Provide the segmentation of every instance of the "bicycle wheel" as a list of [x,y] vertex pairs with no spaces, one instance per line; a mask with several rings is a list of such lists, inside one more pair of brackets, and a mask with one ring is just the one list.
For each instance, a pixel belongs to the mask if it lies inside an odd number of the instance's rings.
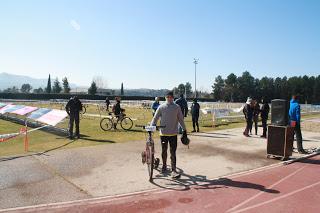
[[82,109],[82,114],[85,114],[87,109],[86,110],[86,106],[83,106]]
[[113,123],[111,119],[109,118],[104,118],[100,121],[100,125],[101,129],[105,130],[103,131],[107,131],[111,129],[112,129],[113,125]]
[[121,121],[120,126],[121,124],[122,129],[126,130],[130,130],[131,129],[133,125],[133,121],[128,117],[124,117]]
[[153,145],[151,143],[147,143],[146,146],[146,159],[147,157],[146,161],[148,169],[149,179],[149,181],[152,181],[153,177],[154,160],[154,155],[152,151],[152,149]]

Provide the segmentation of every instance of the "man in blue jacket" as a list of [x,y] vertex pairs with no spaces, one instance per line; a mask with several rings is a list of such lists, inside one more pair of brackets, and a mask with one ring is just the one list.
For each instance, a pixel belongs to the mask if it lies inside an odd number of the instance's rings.
[[300,106],[298,102],[298,97],[297,95],[293,95],[291,101],[290,100],[289,118],[290,124],[293,128],[294,126],[294,131],[296,136],[298,152],[301,154],[307,154],[307,152],[303,149],[302,140],[301,125],[300,127],[301,117]]
[[155,97],[155,103],[154,101],[151,107],[153,111],[153,116],[154,116],[156,111],[160,105],[160,98],[159,97]]

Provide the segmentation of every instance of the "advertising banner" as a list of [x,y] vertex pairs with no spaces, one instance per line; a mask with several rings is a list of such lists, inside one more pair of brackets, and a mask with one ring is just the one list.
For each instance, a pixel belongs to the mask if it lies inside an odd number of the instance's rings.
[[39,118],[45,114],[51,111],[51,109],[43,108],[41,108],[37,110],[33,112],[32,112],[30,116],[27,117],[30,119],[31,119],[35,120]]
[[45,114],[36,120],[37,121],[54,126],[58,124],[60,122],[69,115],[64,111],[60,110],[57,110],[53,109],[53,110]]

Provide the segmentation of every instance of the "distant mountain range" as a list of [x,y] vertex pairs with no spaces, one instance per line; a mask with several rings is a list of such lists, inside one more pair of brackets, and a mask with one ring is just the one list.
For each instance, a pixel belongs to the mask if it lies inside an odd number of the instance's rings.
[[[14,86],[20,89],[23,84],[25,84],[29,83],[32,87],[34,89],[36,89],[40,87],[45,88],[47,85],[47,79],[39,79],[21,75],[16,75],[3,72],[4,73],[0,73],[0,90],[2,90],[13,87]],[[169,90],[165,89],[158,89],[160,90],[152,89],[125,89],[123,93],[127,96],[148,96],[152,97],[159,96],[163,97],[166,93]],[[87,87],[82,87],[75,84],[70,83],[71,91],[72,92],[78,92],[87,93],[88,89]],[[103,89],[104,92],[101,92],[100,95],[120,95],[120,89]],[[55,79],[51,79],[52,81],[52,86],[53,84],[53,80]]]
[[[18,75],[11,74],[3,72],[4,73],[0,73],[0,88],[1,90],[9,88],[14,86],[18,88],[21,88],[22,85],[25,84],[29,83],[32,87],[34,89],[41,87],[43,88],[47,86],[47,79],[41,79],[33,78],[28,76]],[[70,83],[70,87],[72,88],[77,87],[77,85]],[[51,79],[52,81],[52,86],[53,84],[53,80],[55,79]]]

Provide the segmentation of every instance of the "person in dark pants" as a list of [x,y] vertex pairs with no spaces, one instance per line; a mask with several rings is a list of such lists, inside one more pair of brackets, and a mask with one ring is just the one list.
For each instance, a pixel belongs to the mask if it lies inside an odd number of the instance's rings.
[[106,107],[106,111],[109,112],[110,101],[108,97],[107,96],[105,101]]
[[267,136],[267,122],[270,109],[269,105],[265,98],[263,98],[262,101],[262,105],[260,110],[261,114],[260,113],[262,124],[263,130],[263,134],[259,137],[266,138]]
[[193,126],[193,131],[191,132],[196,132],[195,126],[196,127],[197,125],[197,132],[199,132],[199,123],[198,123],[200,111],[200,106],[198,102],[197,104],[197,99],[195,99],[194,98],[193,103],[191,107],[192,120]]
[[156,125],[160,118],[160,125],[165,127],[160,129],[160,135],[162,150],[162,160],[163,162],[162,173],[165,173],[167,170],[167,155],[168,143],[170,146],[170,153],[172,173],[171,174],[172,178],[180,178],[180,174],[177,173],[176,166],[176,157],[177,141],[178,129],[177,127],[179,123],[183,129],[183,136],[187,136],[186,126],[185,125],[182,112],[180,106],[174,103],[173,92],[168,92],[166,96],[166,102],[160,105],[157,110],[151,122],[151,125]]
[[188,111],[188,104],[186,99],[185,99],[183,94],[181,94],[179,99],[176,100],[175,103],[180,106],[182,113],[184,117],[187,117]]
[[123,113],[125,110],[121,108],[121,101],[120,97],[116,97],[115,100],[116,100],[116,104],[113,107],[112,111],[117,119],[117,121],[118,122],[114,123],[114,129],[117,129],[117,124],[121,119],[124,116]]
[[247,100],[247,101],[243,109],[243,111],[246,121],[246,127],[244,132],[243,133],[244,136],[249,137],[249,132],[252,127],[253,111],[252,104],[252,100],[249,96]]
[[69,138],[72,139],[74,138],[73,131],[73,126],[75,122],[75,128],[76,134],[75,134],[78,139],[80,138],[80,134],[79,125],[80,121],[79,116],[80,111],[82,111],[82,104],[80,100],[79,100],[77,96],[75,96],[69,100],[66,106],[66,111],[68,114],[70,119],[69,122]]
[[[182,113],[184,117],[187,117],[188,111],[188,104],[186,99],[185,99],[183,94],[181,94],[179,99],[176,100],[175,103],[180,106]],[[182,132],[182,129],[180,125],[179,126],[179,134],[183,133]]]
[[[257,100],[254,100],[253,105],[253,121],[255,125],[255,135],[257,135],[258,129],[258,125],[260,110],[260,106]],[[253,125],[251,125],[250,134],[252,131]]]
[[297,95],[293,95],[291,101],[290,100],[289,117],[290,124],[293,128],[294,126],[294,132],[296,136],[298,152],[301,154],[307,154],[307,153],[303,148],[302,140],[301,125],[300,127],[301,119],[301,113],[300,106],[298,102],[298,97]]

